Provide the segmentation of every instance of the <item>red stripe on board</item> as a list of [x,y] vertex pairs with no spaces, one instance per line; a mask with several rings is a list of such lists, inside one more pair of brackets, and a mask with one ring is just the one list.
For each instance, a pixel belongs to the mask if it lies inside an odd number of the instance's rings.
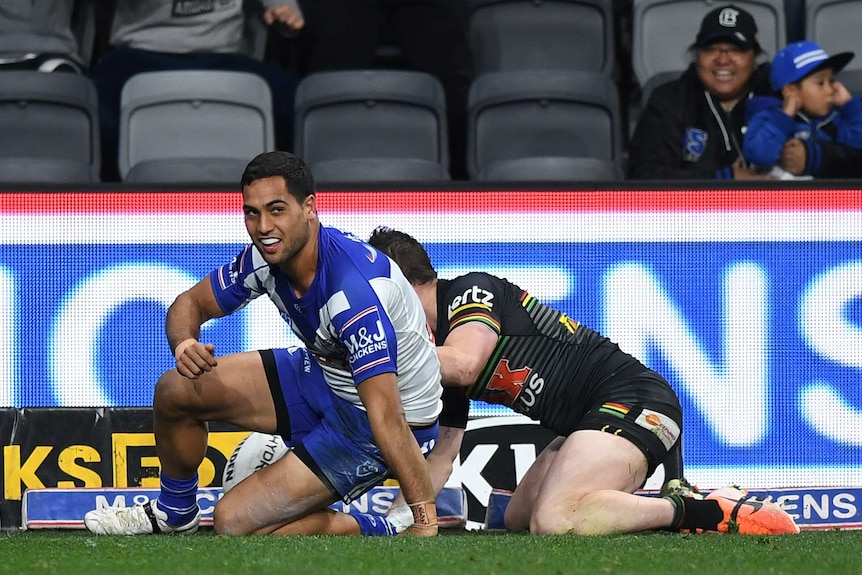
[[[437,212],[480,213],[484,212],[611,211],[755,211],[862,210],[862,190],[680,190],[658,191],[649,190],[589,191],[393,191],[379,192],[369,191],[319,192],[318,206],[322,213],[336,212],[376,213],[385,211],[400,212]],[[238,192],[132,192],[58,192],[38,193],[20,192],[0,193],[0,213],[241,213],[242,197]]]
[[86,214],[125,213],[241,213],[242,199],[240,194],[236,192],[225,193],[219,192],[51,192],[47,193],[0,193],[0,213],[82,213]]

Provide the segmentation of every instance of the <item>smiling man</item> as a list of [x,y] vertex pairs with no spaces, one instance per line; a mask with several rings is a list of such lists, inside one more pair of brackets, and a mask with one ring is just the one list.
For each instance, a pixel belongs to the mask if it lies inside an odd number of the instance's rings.
[[705,16],[692,48],[694,61],[679,78],[658,87],[653,91],[639,120],[631,142],[627,178],[635,179],[768,179],[768,175],[749,169],[742,157],[742,136],[744,129],[746,100],[751,96],[771,94],[768,63],[757,67],[755,58],[761,50],[756,37],[757,27],[752,15],[739,7],[728,5],[714,9]]
[[[221,266],[175,300],[166,317],[166,333],[177,364],[156,383],[153,408],[156,446],[161,468],[159,497],[140,506],[100,508],[86,513],[85,524],[95,534],[194,533],[200,523],[197,470],[206,452],[208,421],[223,421],[254,431],[280,434],[292,450],[281,459],[247,478],[225,494],[214,509],[214,529],[220,534],[337,535],[396,535],[395,527],[383,518],[359,513],[345,514],[328,509],[338,499],[347,503],[391,475],[398,479],[416,522],[410,531],[416,535],[437,535],[436,510],[430,476],[423,457],[436,443],[441,400],[440,366],[426,326],[422,304],[399,269],[391,260],[361,240],[319,223],[313,178],[306,163],[287,152],[268,152],[253,159],[242,176],[243,212],[251,242],[229,263]],[[306,347],[245,352],[216,357],[213,345],[198,341],[204,322],[233,313],[261,295],[267,295]]]

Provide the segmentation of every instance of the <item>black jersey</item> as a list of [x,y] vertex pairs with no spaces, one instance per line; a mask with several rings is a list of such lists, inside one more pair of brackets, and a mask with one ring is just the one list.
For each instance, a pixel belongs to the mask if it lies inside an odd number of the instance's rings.
[[468,398],[507,406],[562,435],[569,435],[588,411],[600,401],[662,399],[675,403],[675,395],[663,378],[626,353],[604,336],[538,301],[522,289],[508,281],[485,273],[470,273],[450,281],[440,280],[437,287],[438,309],[436,344],[442,346],[451,330],[467,322],[482,322],[498,334],[498,343],[475,383],[469,388],[446,388],[441,425],[465,427],[467,418]]

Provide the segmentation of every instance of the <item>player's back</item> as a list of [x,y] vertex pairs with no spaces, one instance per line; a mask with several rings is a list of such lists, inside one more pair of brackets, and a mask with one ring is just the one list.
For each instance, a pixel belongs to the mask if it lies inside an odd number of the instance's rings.
[[610,376],[629,370],[642,371],[647,369],[631,356],[620,351],[617,345],[597,332],[576,322],[561,312],[543,304],[524,290],[509,281],[485,273],[471,273],[449,281],[441,279],[438,288],[438,310],[437,343],[441,346],[450,331],[467,322],[476,321],[482,322],[498,334],[497,346],[469,392],[472,398],[492,403],[506,405],[554,429],[560,427],[554,422],[580,417],[591,405]]

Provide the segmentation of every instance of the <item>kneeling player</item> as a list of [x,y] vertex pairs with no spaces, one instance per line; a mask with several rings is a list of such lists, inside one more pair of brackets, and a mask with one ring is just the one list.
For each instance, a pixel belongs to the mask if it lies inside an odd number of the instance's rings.
[[[681,482],[663,499],[633,494],[669,455],[676,455],[683,421],[679,401],[666,380],[597,332],[544,305],[514,284],[485,273],[470,273],[452,280],[439,280],[423,245],[405,233],[378,227],[368,242],[391,257],[399,265],[421,300],[429,326],[434,332],[445,390],[439,441],[428,458],[436,494],[450,475],[466,426],[470,398],[507,406],[560,435],[544,449],[518,485],[507,508],[505,518],[507,529],[542,534],[608,534],[660,529],[752,533],[798,533],[792,518],[775,503],[749,501],[740,490],[723,489],[700,499]],[[409,523],[410,516],[401,517],[403,506],[395,505],[391,518]]]

